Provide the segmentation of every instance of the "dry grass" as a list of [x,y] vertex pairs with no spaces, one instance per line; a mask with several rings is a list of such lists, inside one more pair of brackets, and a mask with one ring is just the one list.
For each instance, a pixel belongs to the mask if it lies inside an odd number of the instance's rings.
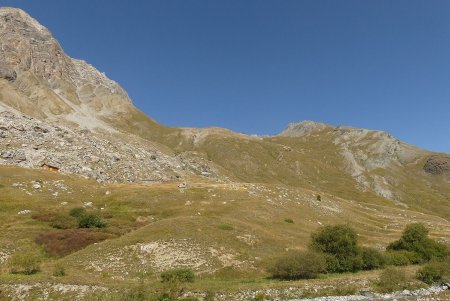
[[[32,276],[2,275],[0,281],[46,281],[52,278],[55,263],[65,266],[66,276],[57,278],[59,282],[100,285],[113,288],[130,285],[144,274],[149,284],[157,286],[160,263],[154,261],[153,255],[180,251],[181,255],[186,245],[193,252],[185,254],[189,260],[179,262],[198,264],[194,269],[198,277],[197,282],[188,285],[192,290],[232,291],[241,288],[251,289],[308,285],[316,283],[330,283],[371,279],[377,275],[371,272],[329,277],[325,279],[285,283],[266,279],[265,263],[267,259],[292,249],[304,250],[309,242],[309,234],[324,224],[349,223],[355,228],[363,245],[381,248],[399,237],[405,225],[413,221],[420,221],[431,227],[431,236],[446,240],[450,240],[450,223],[438,216],[394,206],[390,203],[382,200],[360,202],[353,199],[344,199],[321,190],[321,201],[317,201],[317,191],[280,184],[259,184],[198,182],[194,179],[189,181],[189,188],[180,190],[175,183],[144,185],[102,185],[92,181],[40,170],[27,170],[10,167],[0,167],[0,218],[4,221],[0,226],[0,248],[9,254],[14,252],[19,239],[39,240],[51,255],[65,256],[61,259],[47,258],[42,265],[42,272]],[[56,216],[66,216],[71,208],[83,206],[84,201],[93,201],[93,207],[87,209],[100,213],[107,221],[109,226],[105,230],[79,229],[56,230],[51,226]],[[13,183],[27,183],[38,180],[49,182],[62,179],[73,193],[61,192],[55,198],[47,183],[41,191],[13,187]],[[31,210],[32,214],[18,216],[18,212],[26,209]],[[220,229],[219,225],[232,225],[225,231]],[[284,220],[288,217],[296,223],[289,223]]]

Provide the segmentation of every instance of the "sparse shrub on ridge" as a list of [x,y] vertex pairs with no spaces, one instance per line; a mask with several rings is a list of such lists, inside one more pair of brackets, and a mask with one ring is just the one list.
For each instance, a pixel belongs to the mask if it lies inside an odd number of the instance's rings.
[[308,279],[316,278],[321,273],[326,272],[326,262],[325,258],[322,254],[310,251],[305,252],[297,251],[292,251],[276,259],[274,263],[268,269],[274,278],[287,280]]

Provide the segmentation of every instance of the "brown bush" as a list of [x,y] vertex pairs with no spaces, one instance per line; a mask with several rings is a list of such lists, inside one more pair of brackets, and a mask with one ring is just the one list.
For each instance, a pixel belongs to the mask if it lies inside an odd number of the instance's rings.
[[42,233],[38,235],[35,241],[39,244],[43,245],[46,252],[51,256],[65,256],[69,254],[77,251],[91,244],[113,237],[113,235],[96,230],[90,229],[69,229],[60,231]]
[[32,219],[37,220],[43,222],[53,222],[57,216],[55,213],[49,212],[42,212],[40,213],[36,213],[31,215]]

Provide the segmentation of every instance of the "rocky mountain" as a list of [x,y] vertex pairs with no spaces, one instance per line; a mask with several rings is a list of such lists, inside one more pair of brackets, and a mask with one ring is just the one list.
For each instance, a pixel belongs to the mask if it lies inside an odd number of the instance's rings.
[[[0,117],[0,163],[36,168],[52,168],[64,173],[76,174],[95,179],[100,182],[132,182],[143,183],[174,180],[183,181],[195,175],[205,180],[270,183],[276,183],[351,196],[369,195],[384,198],[406,206],[410,197],[406,190],[408,186],[420,187],[440,198],[449,187],[450,175],[449,155],[432,153],[404,143],[385,132],[331,125],[310,121],[290,124],[281,134],[271,137],[253,137],[217,128],[204,129],[172,128],[161,125],[135,108],[125,91],[116,83],[87,63],[67,56],[48,30],[22,10],[13,8],[0,8],[0,108],[3,112]],[[436,184],[438,189],[429,189]],[[341,184],[335,184],[338,178]]]
[[92,66],[81,60],[74,59],[67,56],[61,47],[48,30],[22,10],[13,8],[0,8],[0,78],[4,79],[1,85],[1,90],[2,103],[30,116],[53,121],[72,123],[82,127],[91,129],[98,128],[112,130],[109,126],[102,121],[102,116],[110,116],[121,112],[125,113],[133,109],[131,102],[126,92],[115,82],[111,80]]
[[[0,8],[0,221],[0,300],[133,300],[147,289],[159,294],[165,286],[159,276],[162,271],[182,266],[192,269],[199,277],[182,292],[199,300],[283,300],[321,294],[367,292],[376,288],[379,270],[285,283],[269,279],[266,267],[274,257],[289,251],[307,249],[311,233],[323,225],[348,223],[356,230],[360,244],[380,250],[399,237],[406,225],[416,221],[426,225],[432,238],[450,244],[450,155],[427,151],[400,141],[386,132],[306,121],[291,124],[278,135],[261,137],[242,134],[221,128],[174,128],[161,125],[137,109],[122,88],[88,63],[68,57],[48,30],[21,9]],[[11,268],[11,261],[27,258],[42,258],[41,272],[31,276],[18,273]],[[410,297],[445,292],[443,287],[433,288],[417,293],[405,290],[388,298]],[[85,227],[72,214],[73,210],[87,213],[83,217],[102,223]],[[405,267],[408,274],[415,273],[416,266]]]

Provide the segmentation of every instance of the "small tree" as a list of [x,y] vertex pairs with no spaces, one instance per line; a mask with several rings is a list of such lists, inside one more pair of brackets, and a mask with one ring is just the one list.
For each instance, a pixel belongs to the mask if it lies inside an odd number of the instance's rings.
[[423,260],[428,261],[433,258],[444,258],[450,256],[450,250],[444,245],[433,240],[428,237],[428,230],[423,224],[419,223],[415,223],[407,225],[400,239],[388,245],[387,250],[392,250],[397,251],[404,250],[414,252],[418,254]]
[[329,255],[327,258],[328,272],[340,272],[357,271],[362,268],[362,259],[360,255],[360,250],[358,246],[357,234],[349,225],[324,226],[311,236],[312,240],[310,246],[312,250],[322,252]]

